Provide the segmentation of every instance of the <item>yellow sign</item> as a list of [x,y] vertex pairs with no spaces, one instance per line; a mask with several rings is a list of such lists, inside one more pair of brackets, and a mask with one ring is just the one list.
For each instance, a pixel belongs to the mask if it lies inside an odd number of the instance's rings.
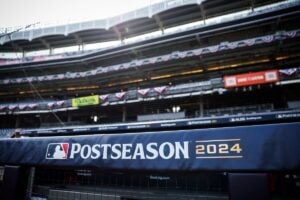
[[77,98],[73,98],[72,101],[72,107],[88,106],[93,105],[98,105],[99,103],[99,96],[97,95],[92,95],[94,96],[89,96]]

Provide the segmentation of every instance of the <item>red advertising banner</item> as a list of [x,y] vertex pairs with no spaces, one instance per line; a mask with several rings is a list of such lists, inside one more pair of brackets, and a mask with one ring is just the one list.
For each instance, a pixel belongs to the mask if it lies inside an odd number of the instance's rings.
[[264,71],[252,73],[241,74],[229,76],[224,76],[224,80],[225,88],[229,88],[236,87],[253,85],[269,83],[276,82],[279,80],[278,71],[279,70],[267,70],[269,71]]

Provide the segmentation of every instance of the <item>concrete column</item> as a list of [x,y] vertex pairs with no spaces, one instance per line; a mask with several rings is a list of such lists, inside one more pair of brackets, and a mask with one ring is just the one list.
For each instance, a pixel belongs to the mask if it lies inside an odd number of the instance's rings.
[[50,48],[49,51],[49,55],[53,55],[53,53],[54,49],[52,48]]
[[201,97],[199,104],[199,116],[202,117],[203,117],[204,111],[204,104],[202,99]]
[[122,122],[125,122],[126,120],[127,114],[127,110],[125,106],[123,106],[122,109]]
[[20,119],[18,115],[16,117],[15,128],[18,128],[20,124]]
[[72,121],[72,117],[69,111],[67,114],[67,122],[71,122]]
[[31,199],[32,191],[34,182],[35,172],[35,167],[30,167],[29,172],[28,180],[27,184],[26,195],[26,199]]
[[80,43],[78,46],[78,51],[84,51],[84,47],[83,43]]

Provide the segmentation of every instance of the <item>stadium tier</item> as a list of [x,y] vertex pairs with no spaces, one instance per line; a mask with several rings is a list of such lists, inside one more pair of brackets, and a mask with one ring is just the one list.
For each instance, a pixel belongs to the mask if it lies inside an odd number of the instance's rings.
[[0,199],[183,199],[271,199],[300,198],[300,162],[298,145],[300,141],[300,94],[299,90],[300,76],[300,0],[167,0],[121,15],[107,19],[49,26],[36,25],[24,27],[0,29],[0,165],[5,166],[0,168]]

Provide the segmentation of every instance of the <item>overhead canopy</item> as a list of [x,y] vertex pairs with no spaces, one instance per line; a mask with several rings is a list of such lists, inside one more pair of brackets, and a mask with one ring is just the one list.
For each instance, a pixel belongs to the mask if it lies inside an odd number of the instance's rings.
[[90,21],[50,27],[40,28],[36,28],[31,30],[17,31],[11,34],[7,33],[0,35],[0,51],[29,51],[53,48],[83,44],[118,40],[146,33],[196,21],[246,9],[257,6],[265,5],[271,2],[277,2],[281,0],[273,1],[251,0],[247,1],[243,0],[232,0],[228,1],[224,4],[224,0],[212,0],[208,1],[202,0],[168,0],[159,3],[117,16],[106,19]]

